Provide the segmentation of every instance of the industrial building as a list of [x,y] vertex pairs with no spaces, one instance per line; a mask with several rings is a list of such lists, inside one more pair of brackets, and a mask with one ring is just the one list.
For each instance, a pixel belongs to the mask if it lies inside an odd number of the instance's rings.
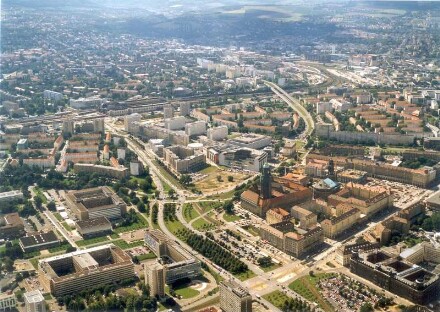
[[66,194],[66,201],[67,205],[77,217],[80,221],[101,217],[105,217],[110,220],[120,219],[126,212],[126,205],[124,201],[116,195],[112,189],[106,186],[93,188],[76,191],[71,191]]
[[234,281],[232,280],[226,280],[221,282],[219,287],[220,291],[220,307],[222,311],[227,312],[252,312],[252,297],[247,290]]
[[171,284],[179,280],[186,278],[193,278],[198,277],[201,273],[201,264],[199,261],[159,230],[153,230],[147,230],[145,237],[145,243],[159,259],[164,271],[166,284]]
[[121,249],[112,244],[99,246],[39,260],[38,265],[43,284],[46,290],[50,292],[57,297],[81,292],[83,290],[90,289],[112,283],[118,282],[125,279],[129,279],[135,276],[133,263],[130,256]]

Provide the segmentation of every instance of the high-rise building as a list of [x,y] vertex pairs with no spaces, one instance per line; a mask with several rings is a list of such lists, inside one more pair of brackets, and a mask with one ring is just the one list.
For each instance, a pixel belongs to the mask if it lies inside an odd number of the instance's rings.
[[128,133],[135,132],[136,126],[141,120],[141,115],[137,113],[135,113],[125,116],[124,121],[124,127],[125,131],[130,132]]
[[24,294],[24,298],[26,310],[24,311],[29,312],[46,312],[46,306],[45,301],[43,296],[39,290],[35,290],[33,291],[27,292]]
[[164,266],[158,262],[153,264],[149,264],[145,266],[145,283],[149,286],[150,290],[150,296],[165,296],[165,273]]
[[186,116],[190,114],[191,108],[191,103],[189,102],[183,102],[181,103],[180,104],[180,115],[182,116]]
[[252,298],[248,291],[235,282],[231,280],[227,281],[220,282],[220,307],[222,311],[227,312],[252,312]]
[[261,190],[260,197],[263,199],[267,199],[271,198],[271,177],[270,168],[268,164],[267,163],[263,165],[262,171],[260,179],[260,184]]
[[68,134],[74,134],[74,121],[72,120],[64,120],[63,123],[63,133]]
[[168,105],[165,105],[163,109],[164,119],[168,119],[173,117],[174,115],[174,110],[171,104],[166,104]]
[[100,119],[96,119],[93,121],[94,127],[94,132],[97,132],[104,133],[105,129],[104,122],[104,118],[98,118]]

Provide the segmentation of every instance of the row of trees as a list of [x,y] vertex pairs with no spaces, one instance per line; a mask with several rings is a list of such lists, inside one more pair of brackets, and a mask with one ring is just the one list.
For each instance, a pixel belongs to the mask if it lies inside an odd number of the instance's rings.
[[248,271],[247,265],[236,257],[230,252],[223,248],[215,242],[209,239],[197,234],[191,232],[191,233],[187,235],[186,242],[189,246],[204,256],[212,261],[216,264],[233,274],[243,273]]

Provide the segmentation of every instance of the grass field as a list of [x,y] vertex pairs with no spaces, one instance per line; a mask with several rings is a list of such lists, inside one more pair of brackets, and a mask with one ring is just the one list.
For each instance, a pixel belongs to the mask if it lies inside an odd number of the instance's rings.
[[223,219],[227,222],[233,222],[241,219],[243,218],[237,215],[225,213],[223,215]]
[[215,228],[215,225],[207,221],[201,217],[200,218],[193,222],[192,225],[193,228],[200,231],[207,231],[212,229]]
[[259,234],[259,230],[253,226],[251,225],[249,226],[244,226],[243,229],[244,229],[252,235],[254,236],[258,236]]
[[70,244],[66,242],[61,245],[57,247],[51,248],[49,249],[49,253],[54,253],[62,251],[67,249],[70,245]]
[[147,219],[140,214],[138,213],[137,215],[138,221],[128,226],[123,226],[115,228],[114,232],[116,233],[120,233],[132,231],[146,228],[148,227],[148,223]]
[[272,265],[266,267],[260,266],[260,267],[264,272],[268,272],[276,269],[282,266],[280,264],[276,264],[275,263],[271,264]]
[[185,285],[179,285],[179,286],[175,288],[175,293],[180,296],[183,298],[181,299],[187,299],[192,298],[196,296],[200,293],[198,290],[192,288],[187,284],[183,284]]
[[94,244],[96,244],[108,241],[108,238],[105,236],[101,236],[103,237],[98,237],[82,240],[76,242],[76,244],[80,247],[86,246]]
[[142,261],[150,259],[155,259],[156,257],[156,255],[154,253],[150,252],[151,253],[144,254],[137,256],[138,260],[141,261]]
[[185,230],[186,228],[182,223],[178,221],[174,221],[170,222],[171,221],[166,221],[165,224],[169,231],[176,235],[179,230]]
[[204,213],[213,209],[216,209],[222,206],[224,204],[221,202],[217,202],[208,201],[204,202],[200,202],[196,204],[202,209],[203,213]]
[[251,270],[249,270],[243,273],[237,274],[235,274],[233,275],[241,281],[244,281],[248,279],[252,278],[257,275]]
[[285,301],[290,299],[289,298],[286,294],[285,294],[280,291],[281,290],[277,290],[275,291],[262,296],[265,299],[273,305],[281,309],[283,306]]
[[128,243],[125,241],[121,239],[120,240],[116,240],[111,242],[122,249],[129,249],[135,247],[143,246],[144,245],[144,241],[142,240],[136,241],[132,243]]
[[183,213],[184,219],[188,222],[189,222],[194,219],[198,217],[199,217],[199,213],[194,208],[192,204],[184,204],[183,209]]
[[52,214],[54,215],[54,216],[58,221],[63,222],[64,220],[58,212],[56,212]]
[[316,302],[323,310],[328,311],[334,311],[333,307],[321,294],[318,289],[316,285],[319,280],[328,278],[334,275],[330,273],[325,273],[321,274],[317,274],[314,276],[305,276],[298,279],[292,282],[288,287],[305,298],[312,302]]
[[72,231],[74,229],[72,227],[65,222],[63,222],[61,223],[64,228],[68,231]]

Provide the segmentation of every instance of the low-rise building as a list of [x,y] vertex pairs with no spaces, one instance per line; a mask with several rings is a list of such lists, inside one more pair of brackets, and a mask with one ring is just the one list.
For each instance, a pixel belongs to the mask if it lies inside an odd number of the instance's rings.
[[69,191],[66,195],[66,202],[69,207],[81,221],[101,217],[105,217],[110,220],[120,219],[126,212],[126,205],[124,201],[116,195],[114,191],[106,186],[100,187],[92,188],[76,191]]
[[321,222],[321,226],[324,231],[324,235],[329,238],[333,238],[350,228],[358,222],[360,218],[360,213],[359,209],[348,207],[347,211],[338,216],[334,217],[330,219],[327,219]]
[[336,256],[335,258],[338,263],[344,266],[349,266],[351,258],[354,253],[361,252],[367,252],[379,249],[380,248],[380,244],[376,243],[364,242],[360,242],[362,243],[356,243],[348,245],[344,245],[340,247],[336,250]]
[[15,310],[16,306],[16,297],[14,293],[0,293],[0,311],[4,311]]
[[317,223],[317,215],[314,213],[306,209],[299,206],[293,206],[291,210],[291,216],[300,222],[299,227],[305,230],[309,228],[314,227]]
[[41,233],[29,236],[21,237],[19,240],[19,244],[24,253],[26,253],[50,248],[55,247],[60,245],[60,240],[53,231],[50,231],[46,233]]
[[2,238],[13,239],[21,236],[25,234],[24,227],[24,223],[22,219],[20,217],[18,213],[11,213],[0,216],[0,237]]
[[65,254],[39,260],[38,266],[42,284],[43,287],[57,297],[63,296],[80,292],[84,290],[118,282],[125,279],[130,279],[135,276],[134,265],[130,256],[118,247],[112,244],[102,245],[103,246],[94,247]]
[[247,134],[242,134],[242,135],[229,140],[229,143],[240,147],[244,147],[252,149],[261,149],[271,144],[271,137],[264,135],[252,133],[245,133]]
[[407,299],[416,304],[426,305],[439,299],[440,291],[440,276],[425,269],[381,250],[377,250],[363,253],[354,253],[350,261],[350,271],[355,274],[372,282],[378,286],[399,296]]
[[273,209],[269,209],[266,214],[266,220],[268,224],[272,224],[279,223],[285,221],[289,221],[291,217],[289,212],[281,208],[271,208]]
[[74,171],[78,173],[84,172],[93,173],[97,173],[97,174],[109,177],[116,179],[121,179],[126,178],[130,175],[129,169],[123,166],[119,166],[117,167],[100,165],[81,163],[77,163],[75,164],[74,165]]
[[93,219],[85,220],[76,222],[76,228],[79,234],[85,239],[93,237],[106,235],[112,233],[112,224],[107,218],[102,216],[103,217],[98,217]]

